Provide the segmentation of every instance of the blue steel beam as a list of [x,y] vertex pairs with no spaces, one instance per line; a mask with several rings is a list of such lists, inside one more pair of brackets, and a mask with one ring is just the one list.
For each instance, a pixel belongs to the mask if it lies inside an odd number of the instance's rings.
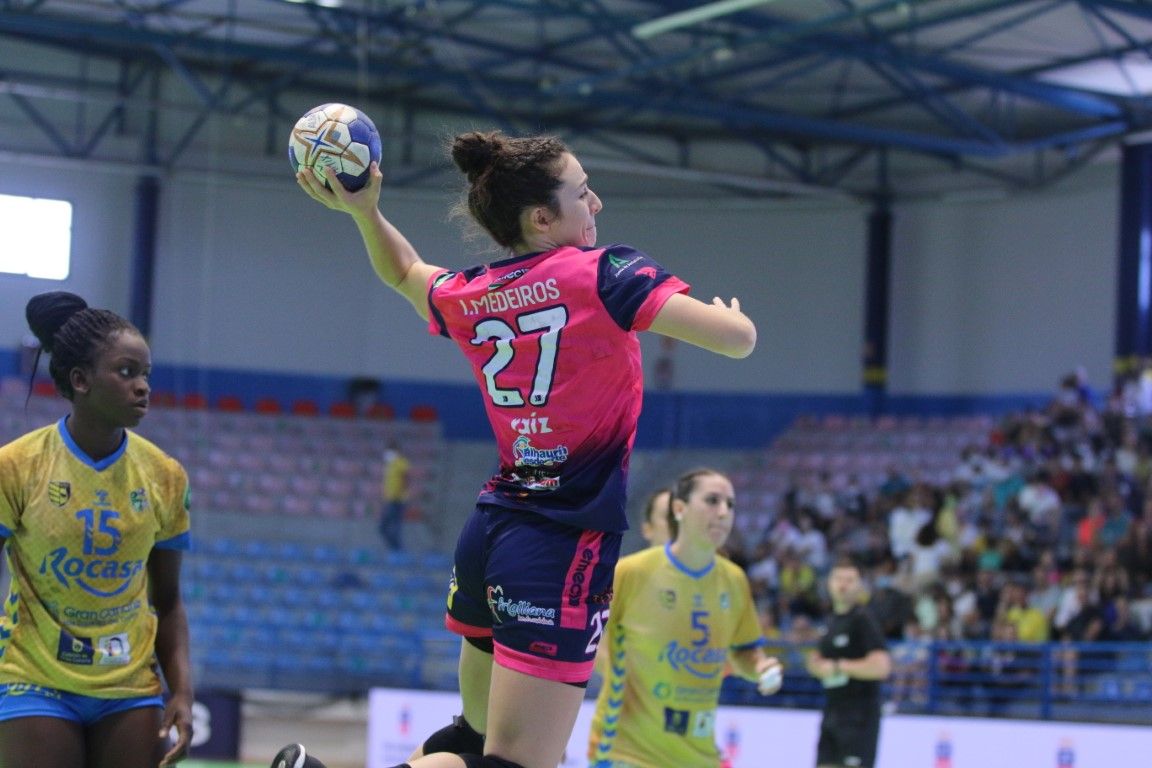
[[[747,129],[761,129],[777,134],[782,133],[848,143],[907,148],[927,153],[954,156],[970,155],[989,158],[1004,157],[1035,146],[1045,139],[1037,139],[1027,145],[1008,143],[993,145],[985,142],[928,135],[907,131],[841,123],[833,121],[776,112],[734,103],[717,103],[706,99],[690,98],[677,101],[667,107],[677,113],[712,120],[725,119],[729,124],[743,126]],[[633,103],[628,94],[596,93],[598,105]],[[1127,128],[1126,123],[1115,121],[1094,127],[1092,131],[1110,135],[1121,135]],[[1067,133],[1058,140],[1053,139],[1054,144],[1069,141]]]
[[[882,2],[869,7],[832,14],[815,20],[793,24],[765,21],[763,17],[746,14],[742,21],[748,26],[759,28],[755,34],[740,39],[735,47],[768,44],[795,47],[809,51],[813,50],[811,38],[817,38],[816,49],[826,53],[872,61],[885,60],[903,67],[918,69],[974,86],[978,85],[1016,94],[1063,110],[1095,117],[1117,117],[1123,112],[1115,103],[1104,97],[1078,90],[987,71],[935,57],[879,50],[863,41],[844,35],[827,35],[823,30],[852,20],[863,19],[902,4],[898,2]],[[729,40],[656,58],[635,67],[622,67],[609,72],[561,84],[558,89],[577,93],[618,80],[652,74],[712,54],[720,47],[733,47]],[[916,30],[967,18],[1011,5],[1019,0],[995,0],[927,17],[917,24]],[[809,40],[808,46],[799,45],[804,40]]]
[[83,144],[79,154],[84,157],[89,157],[107,133],[124,115],[124,99],[142,85],[148,73],[147,68],[141,67],[135,77],[128,72],[126,64],[122,69],[121,84],[119,94],[122,98],[109,108],[103,120],[93,130]]
[[71,157],[76,155],[76,150],[67,140],[52,124],[29,100],[19,94],[9,92],[8,97],[23,111],[52,142],[63,155]]
[[1104,8],[1147,20],[1152,20],[1152,4],[1139,0],[1083,0],[1083,4]]
[[[803,118],[789,118],[770,112],[761,112],[753,123],[768,130],[775,126],[780,130],[791,132],[798,125],[814,129],[814,135],[832,137],[841,140],[899,146],[908,135],[903,132],[850,127],[830,121],[807,121]],[[936,137],[910,134],[914,147],[920,147],[924,151],[949,154],[970,150],[983,154],[998,154],[983,142],[966,143],[942,141]],[[700,113],[711,121],[725,115],[730,122],[748,123],[750,112],[757,112],[756,108],[749,105],[735,105],[734,111],[724,102],[711,98],[704,101],[709,106]],[[161,38],[169,45],[193,45],[218,54],[222,45],[217,41],[202,39],[190,42],[184,38],[169,35]],[[504,95],[524,97],[524,82],[502,82],[497,80],[485,82],[486,89],[494,89]],[[435,75],[428,77],[428,82],[442,82],[458,88],[474,85],[457,73],[450,73],[446,76]],[[623,108],[634,108],[639,103],[635,96],[614,94],[612,98],[616,105]],[[246,43],[244,47],[248,53],[259,50],[262,58],[269,58],[277,54]],[[689,94],[685,94],[672,106],[675,112],[684,114],[683,104]],[[299,52],[291,52],[290,57],[299,64],[301,56]],[[333,62],[328,58],[313,54],[317,58],[324,58],[326,67],[332,68]],[[84,25],[84,32],[91,32],[93,25]],[[562,106],[564,101],[554,100],[552,106]],[[131,34],[138,36],[143,30],[130,30]],[[4,17],[0,15],[0,27],[5,23]],[[238,44],[228,43],[230,51]],[[305,60],[305,68],[310,64]]]
[[801,51],[808,52],[818,51],[825,52],[834,51],[861,61],[875,63],[886,62],[908,70],[922,71],[948,79],[962,86],[979,86],[1020,96],[1071,112],[1092,117],[1114,118],[1123,115],[1123,109],[1109,98],[1076,89],[980,69],[969,65],[959,64],[938,56],[916,55],[882,44],[878,45],[843,36],[821,36],[816,40],[798,46]]

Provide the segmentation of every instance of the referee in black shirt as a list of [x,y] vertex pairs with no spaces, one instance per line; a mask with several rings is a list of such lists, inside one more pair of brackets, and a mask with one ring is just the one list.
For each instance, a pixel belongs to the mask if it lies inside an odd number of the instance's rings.
[[861,605],[862,576],[857,564],[849,558],[837,559],[828,577],[828,589],[833,609],[817,647],[806,658],[806,671],[821,681],[826,693],[817,752],[816,768],[874,768],[877,749],[881,714],[881,682],[890,675],[891,661],[882,632],[873,618]]

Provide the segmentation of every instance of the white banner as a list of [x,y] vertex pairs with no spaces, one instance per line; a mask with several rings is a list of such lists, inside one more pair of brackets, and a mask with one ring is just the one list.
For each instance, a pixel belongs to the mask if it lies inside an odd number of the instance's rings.
[[[1152,727],[895,715],[883,719],[877,768],[1122,768],[1152,766]],[[819,722],[819,712],[745,707],[720,707],[715,725],[718,746],[733,768],[809,768],[814,765]],[[369,701],[367,768],[388,768],[405,761],[416,746],[460,712],[459,698],[455,693],[373,689]],[[562,768],[587,768],[587,739],[594,703],[583,703]]]

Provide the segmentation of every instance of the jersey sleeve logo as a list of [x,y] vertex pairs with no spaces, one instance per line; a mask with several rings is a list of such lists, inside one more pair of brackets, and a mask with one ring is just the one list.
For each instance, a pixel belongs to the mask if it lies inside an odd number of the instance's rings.
[[49,481],[47,489],[48,500],[55,506],[62,507],[68,502],[71,497],[71,488],[70,483],[63,481]]
[[629,259],[625,259],[609,253],[608,259],[610,268],[611,268],[613,277],[619,277],[624,271],[642,260],[640,256],[635,256]]

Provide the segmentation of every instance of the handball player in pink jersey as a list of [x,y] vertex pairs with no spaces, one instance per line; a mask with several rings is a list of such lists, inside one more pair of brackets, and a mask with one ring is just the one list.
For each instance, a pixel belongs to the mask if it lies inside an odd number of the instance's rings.
[[[401,768],[553,768],[561,761],[592,670],[612,594],[612,578],[626,524],[626,478],[644,390],[638,331],[652,331],[737,359],[752,353],[757,331],[736,300],[702,302],[688,295],[689,286],[644,253],[626,245],[597,246],[596,216],[603,207],[578,160],[559,139],[472,132],[454,137],[451,158],[468,180],[467,211],[507,254],[497,261],[458,271],[430,265],[378,208],[382,176],[376,166],[365,189],[351,194],[321,169],[298,172],[297,183],[317,202],[353,217],[377,277],[411,303],[433,333],[452,339],[467,359],[482,395],[499,454],[499,471],[482,486],[475,510],[459,536],[448,599],[447,628],[461,636],[460,683],[464,714],[430,737]],[[294,743],[275,757],[273,768],[318,768],[323,763]]]

